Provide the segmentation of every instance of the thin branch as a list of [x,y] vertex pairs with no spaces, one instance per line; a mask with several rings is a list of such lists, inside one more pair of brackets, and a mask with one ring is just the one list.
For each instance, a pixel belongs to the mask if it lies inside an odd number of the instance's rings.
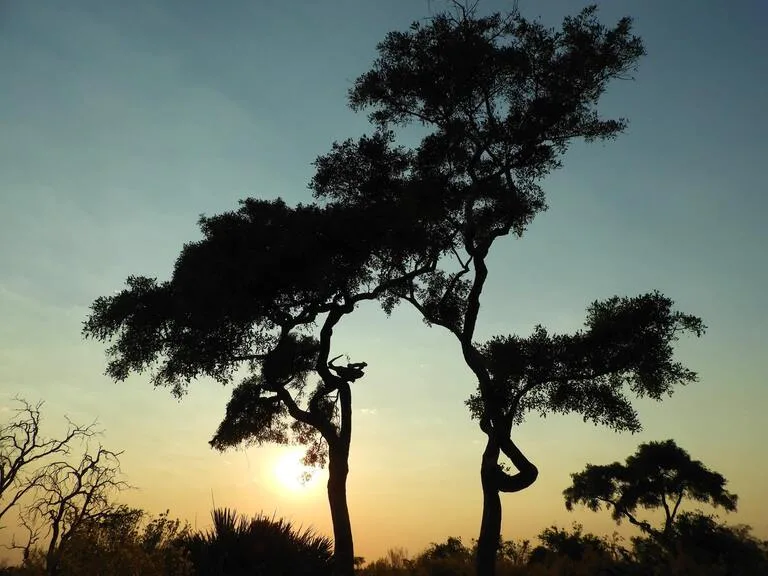
[[43,472],[34,466],[55,455],[63,456],[69,454],[71,446],[75,441],[90,438],[96,434],[95,422],[87,426],[78,426],[68,419],[68,430],[61,439],[51,438],[47,439],[40,436],[41,409],[43,401],[33,405],[18,397],[14,400],[22,405],[16,409],[16,418],[0,429],[0,499],[4,499],[5,503],[0,509],[0,519],[28,493],[40,485]]
[[666,496],[663,490],[660,495],[660,501],[663,507],[665,514],[665,521],[664,532],[667,532],[671,526],[672,516],[671,511],[666,500]]
[[671,516],[673,522],[676,515],[684,495],[683,491],[681,491],[678,495],[673,508]]

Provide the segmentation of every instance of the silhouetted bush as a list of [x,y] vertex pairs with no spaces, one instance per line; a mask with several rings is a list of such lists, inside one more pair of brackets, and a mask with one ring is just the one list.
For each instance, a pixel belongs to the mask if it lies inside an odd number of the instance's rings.
[[730,526],[718,523],[714,517],[698,512],[681,514],[674,524],[670,539],[666,546],[651,538],[633,538],[635,558],[640,565],[655,568],[654,574],[685,575],[690,574],[740,576],[755,576],[768,574],[768,544],[755,538],[748,526]]
[[[146,524],[142,523],[147,516],[142,510],[121,506],[111,513],[84,523],[74,532],[63,547],[60,561],[56,567],[56,576],[82,576],[87,575],[110,576],[192,576],[194,572],[186,550],[180,544],[187,535],[188,527],[177,520],[168,518],[168,512],[151,519]],[[18,576],[41,576],[47,573],[44,550],[32,548],[22,566],[0,573]]]
[[331,574],[333,543],[329,538],[319,535],[309,528],[303,530],[284,519],[272,518],[259,514],[250,519],[230,509],[217,509],[212,512],[213,526],[210,530],[196,533],[186,539],[185,544],[197,574],[201,576],[302,576]]

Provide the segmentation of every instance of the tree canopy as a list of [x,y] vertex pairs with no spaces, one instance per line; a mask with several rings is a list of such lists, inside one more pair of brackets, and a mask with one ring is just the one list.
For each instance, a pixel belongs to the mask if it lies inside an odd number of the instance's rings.
[[429,263],[431,246],[407,239],[420,233],[416,226],[397,227],[387,222],[384,214],[356,207],[301,205],[289,208],[281,199],[273,201],[246,199],[237,211],[199,219],[204,239],[186,244],[177,259],[171,280],[162,282],[142,276],[129,276],[126,288],[114,295],[97,298],[84,327],[84,335],[102,340],[113,340],[107,372],[114,380],[123,380],[132,372],[152,371],[154,384],[168,386],[180,397],[191,380],[205,376],[227,383],[240,363],[259,362],[275,347],[282,333],[314,322],[319,316],[341,306],[353,306],[356,302],[378,296],[383,290],[378,286]]
[[486,401],[480,393],[473,395],[467,403],[476,419],[486,418],[486,405],[492,404],[500,409],[509,425],[521,422],[527,413],[578,413],[586,420],[620,431],[638,432],[642,426],[628,394],[658,400],[672,392],[675,385],[695,381],[696,374],[674,360],[672,343],[688,331],[699,337],[705,329],[700,318],[674,310],[673,301],[657,292],[632,297],[613,297],[606,300],[593,302],[587,310],[585,329],[571,334],[551,334],[542,326],[537,326],[529,337],[499,336],[484,343],[481,348],[486,366],[491,376],[491,389]]
[[[681,505],[685,500],[722,508],[727,511],[736,511],[737,496],[726,490],[727,481],[722,475],[707,468],[702,462],[693,459],[671,439],[661,442],[650,442],[639,446],[635,454],[629,456],[623,464],[618,462],[607,465],[588,464],[582,472],[572,474],[572,484],[563,492],[566,506],[570,511],[577,503],[597,512],[604,506],[610,509],[614,520],[618,522],[625,518],[645,532],[659,539],[663,539],[671,533]],[[638,509],[654,510],[664,509],[664,523],[661,529],[655,528],[647,521],[636,517]]]

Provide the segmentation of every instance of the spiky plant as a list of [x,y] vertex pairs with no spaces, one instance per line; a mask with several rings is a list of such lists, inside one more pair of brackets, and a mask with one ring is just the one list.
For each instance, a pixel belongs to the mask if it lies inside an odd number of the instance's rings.
[[217,508],[212,511],[213,526],[208,530],[195,533],[185,541],[193,563],[198,574],[208,576],[245,576],[264,575],[285,576],[322,575],[332,573],[333,540],[319,534],[311,528],[298,527],[286,519],[267,516],[261,513],[249,518],[229,508]]

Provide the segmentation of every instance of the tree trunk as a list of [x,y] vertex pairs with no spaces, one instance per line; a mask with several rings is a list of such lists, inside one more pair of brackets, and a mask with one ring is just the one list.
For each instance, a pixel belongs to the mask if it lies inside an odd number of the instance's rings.
[[334,537],[334,575],[339,576],[352,576],[354,572],[354,555],[353,540],[346,493],[346,482],[348,474],[348,460],[349,448],[342,446],[329,446],[329,459],[328,464],[329,476],[327,489],[332,521]]
[[478,576],[495,576],[496,559],[501,531],[502,511],[499,491],[497,485],[497,473],[500,450],[498,445],[489,434],[481,463],[481,481],[483,493],[483,508],[480,532],[478,539],[476,564]]
[[54,518],[52,523],[50,539],[47,551],[46,552],[46,573],[50,576],[56,576],[58,573],[58,566],[61,553],[61,549],[62,543],[59,539],[60,529],[60,519]]

